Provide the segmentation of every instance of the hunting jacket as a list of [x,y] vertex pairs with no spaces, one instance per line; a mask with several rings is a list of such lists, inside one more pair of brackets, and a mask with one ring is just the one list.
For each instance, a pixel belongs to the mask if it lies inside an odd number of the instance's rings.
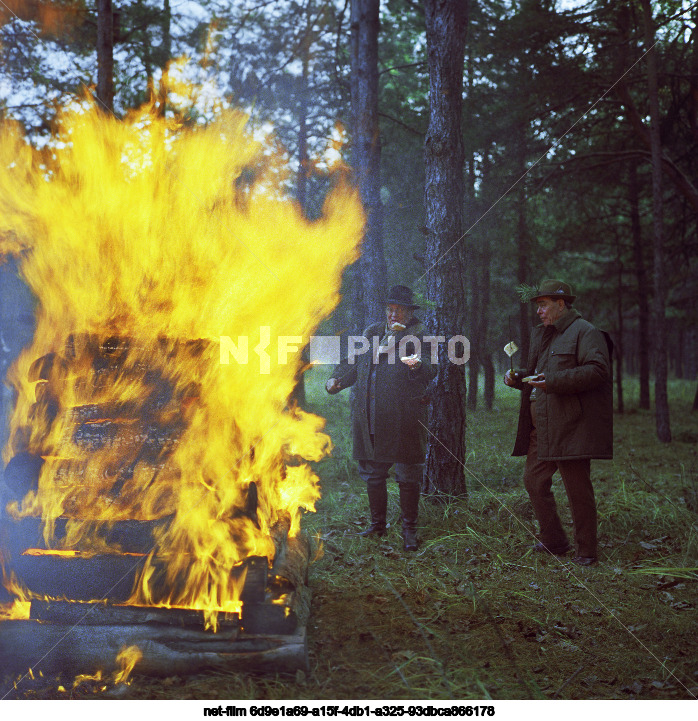
[[[566,309],[558,320],[550,326],[539,325],[533,329],[527,368],[519,370],[523,377],[540,372],[545,373],[546,391],[537,391],[536,410],[536,425],[538,440],[538,460],[547,461],[582,459],[611,459],[613,454],[613,438],[612,380],[610,357],[613,345],[608,335],[583,319],[577,309]],[[523,391],[517,434],[513,456],[527,455],[531,430],[530,405],[531,385],[517,381],[516,387]]]

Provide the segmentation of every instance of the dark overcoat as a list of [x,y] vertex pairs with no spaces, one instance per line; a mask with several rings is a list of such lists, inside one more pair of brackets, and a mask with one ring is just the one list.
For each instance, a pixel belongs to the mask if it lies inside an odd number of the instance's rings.
[[[544,368],[546,391],[537,393],[536,408],[538,460],[547,461],[582,459],[611,459],[613,455],[613,438],[612,378],[610,360],[612,345],[607,335],[582,318],[577,309],[567,309],[554,325],[546,327],[541,324],[532,330],[529,356],[526,368],[519,371],[524,377]],[[516,386],[523,391],[514,456],[527,455],[532,425],[530,415],[530,398],[532,387],[519,381]]]
[[[424,463],[426,450],[427,398],[427,384],[436,374],[436,368],[431,362],[430,344],[424,344],[424,327],[414,316],[408,323],[406,329],[395,334],[395,350],[390,363],[391,354],[375,354],[379,339],[385,334],[386,323],[371,324],[362,334],[370,343],[370,350],[356,357],[352,363],[347,359],[335,367],[332,376],[341,380],[342,389],[356,384],[352,414],[353,456],[355,460],[372,460],[391,463]],[[422,362],[419,368],[411,369],[399,360],[401,356],[410,355],[416,350]],[[370,402],[375,402],[374,443],[369,432]],[[417,339],[420,347],[410,340],[411,336]],[[371,382],[371,365],[376,382]]]

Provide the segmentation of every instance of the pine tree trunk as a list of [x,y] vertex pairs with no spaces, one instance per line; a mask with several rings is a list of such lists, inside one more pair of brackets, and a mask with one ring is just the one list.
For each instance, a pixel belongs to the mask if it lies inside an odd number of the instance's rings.
[[655,35],[649,0],[641,0],[643,15],[645,38],[645,44],[649,49],[647,55],[648,88],[650,112],[650,131],[652,166],[653,221],[654,235],[654,293],[653,306],[655,358],[655,406],[657,437],[661,442],[671,442],[671,436],[667,386],[668,367],[666,343],[667,337],[665,303],[666,305],[666,286],[664,264],[663,231],[663,214],[660,119],[657,64],[654,42]]
[[[427,237],[426,257],[427,297],[432,302],[425,319],[430,333],[447,338],[462,334],[465,324],[465,290],[463,260],[462,226],[464,153],[461,128],[463,71],[468,2],[461,0],[424,0],[429,76],[430,117],[425,143],[425,202]],[[465,411],[466,389],[464,366],[449,361],[446,343],[440,343],[439,367],[432,399],[425,476],[425,491],[464,496],[466,490],[464,475],[466,417]]]
[[629,189],[630,199],[630,212],[633,243],[635,271],[637,283],[639,346],[638,350],[639,366],[639,408],[644,409],[650,409],[650,385],[649,338],[649,298],[650,292],[644,260],[639,205],[639,193],[637,173],[637,166],[634,161],[630,167]]
[[623,269],[621,257],[621,249],[619,243],[618,250],[617,264],[618,272],[617,331],[617,338],[615,346],[616,364],[616,381],[617,411],[620,415],[624,413],[623,380],[623,348],[624,326],[623,306],[622,302],[623,296]]
[[103,110],[113,113],[114,86],[113,77],[113,51],[114,37],[112,0],[97,0],[97,61],[98,65],[97,98]]
[[[518,128],[518,141],[517,145],[518,163],[517,177],[521,178],[518,184],[517,211],[517,279],[520,284],[537,284],[541,279],[530,277],[530,266],[529,262],[530,246],[526,212],[526,179],[524,175],[526,171],[526,129],[522,122]],[[530,316],[530,308],[528,303],[522,303],[520,310],[519,318],[520,332],[520,356],[525,364],[529,352],[531,323]]]
[[[311,28],[307,27],[307,34],[301,49],[302,70],[299,103],[298,152],[298,172],[296,186],[296,199],[305,216],[307,209],[307,201],[309,170],[308,141],[308,105],[309,43]],[[302,408],[306,406],[307,399],[306,395],[304,369],[300,369],[296,377],[296,383],[289,399]],[[309,356],[309,346],[303,349],[302,356],[304,360]]]
[[481,317],[480,330],[480,338],[481,350],[480,357],[484,372],[484,395],[485,405],[488,410],[492,410],[495,390],[494,366],[490,349],[489,332],[489,313],[491,278],[491,249],[489,237],[485,234],[483,238],[482,261],[481,267],[482,271],[480,310]]
[[387,282],[387,268],[384,253],[382,230],[382,205],[380,195],[380,165],[381,149],[378,116],[378,62],[379,0],[351,0],[351,17],[352,121],[353,165],[366,217],[366,224],[361,257],[359,261],[358,285],[355,289],[352,325],[358,330],[383,318],[385,294]]
[[[162,76],[164,78],[166,74],[168,64],[171,59],[172,48],[171,27],[172,16],[171,9],[170,0],[163,0],[163,10],[161,15],[162,29],[162,60],[161,64]],[[165,117],[167,112],[168,88],[164,82],[160,82],[158,93],[158,112],[161,117]]]
[[[466,266],[467,284],[469,293],[466,302],[470,310],[469,338],[471,345],[471,351],[468,363],[467,398],[467,409],[476,411],[481,360],[480,355],[481,346],[480,339],[480,322],[479,261],[477,245],[477,237],[467,237],[463,239]],[[475,198],[476,190],[475,158],[471,151],[466,162],[466,181],[465,198],[467,207],[465,214],[466,228],[477,222],[477,214]],[[473,65],[469,51],[465,63],[466,72],[467,94],[473,93]],[[470,113],[465,122],[471,124],[473,120]]]
[[466,266],[470,289],[470,318],[471,318],[469,339],[471,343],[471,354],[468,362],[467,403],[467,410],[476,410],[477,406],[478,384],[479,379],[481,342],[481,320],[480,303],[481,305],[479,274],[479,255],[474,246],[472,239],[467,239],[465,250]]

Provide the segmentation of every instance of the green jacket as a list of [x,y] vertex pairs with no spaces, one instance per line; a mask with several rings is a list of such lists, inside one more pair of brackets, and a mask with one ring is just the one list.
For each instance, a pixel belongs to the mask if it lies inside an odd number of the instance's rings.
[[[393,463],[424,463],[426,449],[427,400],[426,392],[428,383],[436,374],[436,367],[430,363],[430,344],[423,344],[424,328],[414,316],[405,330],[395,334],[395,362],[389,364],[387,355],[381,353],[374,364],[373,338],[381,338],[385,333],[385,323],[372,324],[362,334],[371,342],[371,350],[355,358],[353,365],[346,360],[335,367],[332,377],[341,379],[343,389],[356,384],[352,409],[353,456],[355,460],[371,460]],[[412,335],[420,340],[422,365],[417,369],[411,369],[398,358],[404,355],[410,355],[416,350],[411,342],[399,353],[400,340]],[[375,444],[371,442],[369,426],[371,414],[373,419],[373,432]]]
[[[541,324],[533,329],[527,367],[520,370],[525,375],[532,375],[538,371],[545,372],[546,390],[537,392],[536,413],[538,444],[538,460],[545,461],[584,459],[611,459],[613,455],[613,438],[612,379],[610,357],[613,345],[607,335],[582,318],[577,309],[568,309],[553,325],[546,327]],[[532,388],[529,384],[518,382],[517,387],[523,391],[516,442],[512,456],[527,455],[531,428],[530,397]]]

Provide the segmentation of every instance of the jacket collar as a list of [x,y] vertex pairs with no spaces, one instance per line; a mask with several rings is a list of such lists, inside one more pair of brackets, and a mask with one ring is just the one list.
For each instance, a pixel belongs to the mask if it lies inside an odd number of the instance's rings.
[[545,326],[540,322],[536,327],[545,332],[547,330],[551,332],[553,328],[554,330],[561,334],[576,320],[583,317],[577,309],[573,308],[568,309],[566,308],[558,320],[550,326]]
[[563,333],[575,320],[582,317],[581,313],[574,308],[567,309],[566,308],[556,322],[552,324],[559,333]]

